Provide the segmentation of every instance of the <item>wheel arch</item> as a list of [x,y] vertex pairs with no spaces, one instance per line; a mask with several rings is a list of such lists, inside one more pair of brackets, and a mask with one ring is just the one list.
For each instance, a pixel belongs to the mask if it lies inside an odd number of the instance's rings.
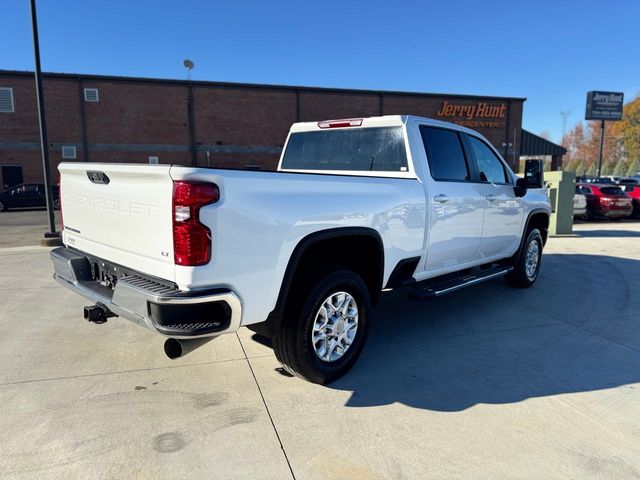
[[248,325],[250,329],[264,336],[272,337],[279,328],[288,303],[288,299],[296,284],[302,283],[307,270],[319,271],[315,267],[323,268],[329,265],[322,256],[331,251],[335,256],[335,246],[340,245],[341,249],[336,261],[336,265],[351,269],[360,275],[367,285],[372,302],[375,306],[380,296],[384,272],[384,251],[382,239],[377,231],[368,227],[340,227],[320,231],[309,234],[298,242],[289,259],[281,284],[275,307],[264,322]]
[[510,258],[516,259],[520,256],[523,249],[524,248],[527,235],[531,228],[538,228],[541,233],[543,241],[543,245],[545,245],[548,238],[548,231],[550,219],[550,213],[546,210],[541,208],[531,210],[528,215],[522,233],[520,244],[515,254]]

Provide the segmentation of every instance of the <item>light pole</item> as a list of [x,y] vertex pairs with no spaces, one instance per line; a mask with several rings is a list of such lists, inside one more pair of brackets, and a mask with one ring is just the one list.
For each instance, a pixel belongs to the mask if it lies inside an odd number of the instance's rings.
[[197,166],[197,152],[195,142],[195,128],[194,123],[193,100],[193,89],[191,79],[191,71],[194,67],[194,62],[188,59],[184,59],[183,64],[187,72],[188,90],[188,113],[189,135],[189,140],[190,144],[189,148],[191,156],[191,162],[192,166]]
[[600,129],[600,136],[598,153],[597,160],[597,164],[596,177],[600,177],[601,175],[602,161],[604,141],[605,131],[605,120],[601,120]]
[[60,244],[60,234],[56,232],[54,215],[52,194],[50,182],[50,170],[48,150],[48,138],[47,134],[43,87],[42,81],[38,34],[36,5],[35,0],[30,0],[30,8],[34,48],[36,95],[37,97],[41,147],[43,170],[45,195],[48,218],[48,231],[44,233],[44,238],[41,243],[48,245]]

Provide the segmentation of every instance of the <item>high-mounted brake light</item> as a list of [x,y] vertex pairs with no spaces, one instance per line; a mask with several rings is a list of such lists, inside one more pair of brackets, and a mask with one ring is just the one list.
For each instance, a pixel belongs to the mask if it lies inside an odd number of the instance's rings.
[[204,265],[210,261],[212,248],[211,231],[199,221],[199,211],[201,207],[219,201],[219,190],[216,184],[181,181],[174,181],[173,188],[173,234],[174,260],[176,265],[189,266]]
[[354,127],[361,126],[363,119],[341,119],[339,120],[333,120],[321,121],[317,123],[318,127],[322,129],[331,128],[350,127]]

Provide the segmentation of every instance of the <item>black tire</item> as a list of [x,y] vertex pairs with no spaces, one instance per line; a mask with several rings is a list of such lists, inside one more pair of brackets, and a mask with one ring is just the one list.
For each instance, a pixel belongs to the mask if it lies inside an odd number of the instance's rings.
[[[527,288],[534,284],[538,276],[542,261],[543,240],[540,231],[536,228],[532,228],[527,235],[522,249],[519,255],[513,265],[515,269],[504,277],[507,283],[515,287],[522,288]],[[537,255],[537,262],[532,274],[527,274],[527,258],[529,249],[533,242],[536,242],[538,250]]]
[[[299,287],[292,295],[301,299],[298,305],[291,304],[285,313],[280,329],[273,338],[273,347],[276,357],[288,373],[318,384],[327,384],[343,376],[354,364],[362,351],[368,332],[368,320],[371,304],[369,292],[362,278],[354,272],[346,270],[337,270],[320,277],[317,281],[308,283],[306,287]],[[357,307],[357,327],[352,342],[340,358],[330,362],[322,360],[316,352],[311,338],[316,316],[324,302],[332,295],[339,292],[345,292],[352,296]]]

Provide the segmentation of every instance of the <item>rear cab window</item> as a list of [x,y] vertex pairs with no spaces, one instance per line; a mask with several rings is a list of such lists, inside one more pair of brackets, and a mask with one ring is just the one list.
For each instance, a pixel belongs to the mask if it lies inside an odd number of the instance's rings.
[[407,155],[405,145],[403,128],[399,126],[385,127],[348,128],[343,129],[295,132],[290,135],[282,160],[281,169],[285,170],[319,172],[327,171],[362,172],[395,172],[405,174],[408,170]]

